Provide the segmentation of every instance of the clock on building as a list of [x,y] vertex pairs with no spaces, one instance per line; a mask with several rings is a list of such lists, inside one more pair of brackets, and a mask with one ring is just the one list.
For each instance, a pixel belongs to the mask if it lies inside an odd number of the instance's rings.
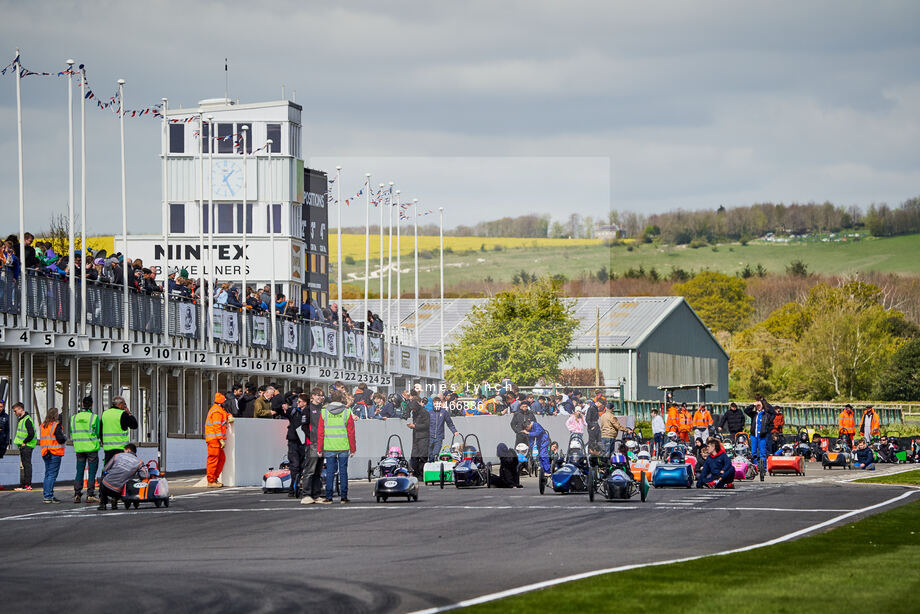
[[242,193],[243,178],[242,177],[243,171],[241,162],[229,160],[218,160],[213,163],[212,181],[214,196],[220,198],[234,198],[241,197]]

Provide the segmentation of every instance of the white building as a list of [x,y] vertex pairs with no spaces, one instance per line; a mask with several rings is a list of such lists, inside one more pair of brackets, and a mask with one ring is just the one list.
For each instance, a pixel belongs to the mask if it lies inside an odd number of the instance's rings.
[[[328,248],[325,174],[304,169],[301,140],[301,106],[289,101],[239,104],[224,98],[202,100],[197,108],[167,110],[167,136],[161,150],[166,159],[167,193],[163,199],[163,230],[157,234],[129,235],[127,250],[116,237],[116,249],[143,261],[145,266],[156,269],[161,280],[169,248],[169,266],[187,270],[191,279],[212,275],[208,268],[211,256],[217,281],[243,282],[243,236],[246,232],[246,284],[258,288],[271,280],[273,264],[277,290],[300,302],[302,288],[320,307],[328,304]],[[247,129],[246,156],[243,151],[243,127]],[[204,264],[199,266],[199,254],[204,254]],[[209,203],[213,202],[213,214],[209,214]]]

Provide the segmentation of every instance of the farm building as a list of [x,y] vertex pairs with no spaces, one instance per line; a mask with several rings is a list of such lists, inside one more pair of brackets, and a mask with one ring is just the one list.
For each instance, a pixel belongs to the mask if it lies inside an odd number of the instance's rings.
[[[595,362],[596,317],[599,312],[599,355],[600,367],[607,386],[624,381],[624,398],[638,400],[660,399],[662,394],[658,386],[674,386],[712,383],[705,397],[710,401],[728,401],[728,355],[690,306],[680,297],[588,297],[575,299],[575,314],[581,323],[572,342],[573,355],[563,367],[594,368]],[[444,305],[444,345],[448,348],[465,325],[473,306],[485,303],[486,299],[446,299]],[[440,343],[440,310],[438,301],[422,300],[419,305],[419,347],[438,348]],[[404,339],[413,338],[415,324],[414,301],[405,299],[398,301]],[[674,392],[676,400],[696,401],[696,392],[691,390]],[[395,320],[396,305],[394,300],[393,315]]]

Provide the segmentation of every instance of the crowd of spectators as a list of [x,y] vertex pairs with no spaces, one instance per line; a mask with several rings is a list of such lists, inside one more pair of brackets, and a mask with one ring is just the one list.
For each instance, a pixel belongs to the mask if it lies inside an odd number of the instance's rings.
[[[254,313],[269,313],[272,308],[278,316],[296,320],[306,320],[338,326],[338,305],[334,302],[324,309],[308,300],[299,304],[282,293],[273,294],[269,285],[262,287],[248,286],[244,290],[230,282],[219,282],[215,283],[214,303],[224,309],[248,310]],[[84,260],[82,249],[74,252],[75,279],[80,281],[83,268],[88,283],[123,287],[126,278],[130,290],[150,296],[163,294],[164,288],[156,279],[157,271],[145,266],[142,260],[126,258],[122,253],[108,254],[106,250],[88,250]],[[70,268],[67,254],[57,254],[49,241],[36,241],[32,233],[24,233],[24,256],[27,269],[38,275],[62,279],[68,278]],[[198,302],[209,289],[209,280],[192,278],[186,268],[172,267],[168,271],[167,284],[170,297],[182,301]],[[0,269],[3,275],[18,279],[20,272],[20,246],[18,234],[11,234],[0,244]],[[365,321],[354,321],[348,312],[343,309],[343,326],[346,331],[365,330]],[[383,333],[383,321],[379,315],[368,311],[367,316],[368,327],[371,332]]]

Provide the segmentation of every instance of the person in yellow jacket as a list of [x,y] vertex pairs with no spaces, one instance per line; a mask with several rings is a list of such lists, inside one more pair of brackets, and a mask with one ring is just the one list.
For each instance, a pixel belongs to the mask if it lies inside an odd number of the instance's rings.
[[224,451],[228,429],[228,425],[234,421],[234,417],[227,412],[223,406],[226,400],[225,396],[218,391],[214,398],[214,403],[209,410],[206,417],[204,432],[208,452],[206,466],[207,484],[208,488],[218,488],[224,486],[218,480],[224,466],[226,458]]

